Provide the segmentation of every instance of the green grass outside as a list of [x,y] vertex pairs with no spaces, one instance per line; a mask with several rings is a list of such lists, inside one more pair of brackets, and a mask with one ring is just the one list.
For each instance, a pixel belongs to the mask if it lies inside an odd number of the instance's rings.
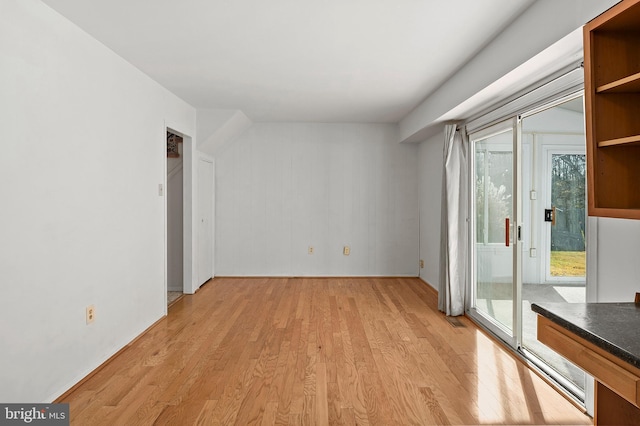
[[586,252],[582,251],[551,251],[550,270],[552,276],[582,277],[586,276]]

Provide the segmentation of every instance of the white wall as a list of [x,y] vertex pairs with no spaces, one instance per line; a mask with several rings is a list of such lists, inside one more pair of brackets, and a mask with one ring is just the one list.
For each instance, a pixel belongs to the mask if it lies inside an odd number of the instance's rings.
[[197,121],[197,132],[196,136],[198,141],[197,148],[200,151],[210,156],[214,156],[221,151],[237,137],[252,125],[252,121],[240,110],[217,109],[198,109],[196,113]]
[[[420,104],[399,123],[399,141],[420,141],[439,131],[439,121],[440,117],[553,44],[612,6],[619,0],[538,0],[494,39],[481,51]],[[558,62],[562,62],[566,58],[558,58]],[[509,92],[505,97],[514,94]]]
[[419,144],[418,156],[420,211],[420,259],[424,260],[424,267],[420,271],[420,278],[436,289],[438,288],[440,273],[439,269],[440,255],[441,215],[441,205],[444,138],[444,134],[440,133]]
[[[164,277],[164,199],[158,193],[158,185],[165,181],[165,123],[182,132],[195,134],[195,110],[154,82],[38,0],[4,0],[0,17],[0,112],[3,134],[0,173],[2,177],[0,219],[0,279],[3,302],[0,312],[0,402],[46,402],[56,398],[166,313]],[[97,321],[89,326],[85,324],[85,306],[95,304]]]
[[[590,226],[595,219],[597,226],[597,285],[596,302],[630,302],[634,300],[635,293],[640,291],[640,264],[638,255],[640,251],[640,220],[604,218],[590,218]],[[592,280],[591,276],[587,279]]]
[[[305,275],[309,276],[378,275],[418,275],[418,145],[396,145],[397,125],[384,124],[256,123],[216,157],[216,275]],[[351,247],[350,257],[342,254],[343,244]],[[314,254],[308,255],[309,245],[314,247]]]

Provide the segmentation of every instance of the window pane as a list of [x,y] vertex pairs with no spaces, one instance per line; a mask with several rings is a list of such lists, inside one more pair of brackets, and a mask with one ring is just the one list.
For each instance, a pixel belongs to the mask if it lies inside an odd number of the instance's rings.
[[579,277],[584,277],[586,270],[585,241],[585,185],[586,167],[585,154],[553,154],[551,183],[552,191],[552,204],[555,208],[555,226],[551,227],[551,259],[550,272],[552,276]]
[[476,151],[475,163],[476,183],[476,243],[485,243],[484,233],[485,235],[485,155],[485,151]]
[[499,243],[505,241],[505,218],[509,217],[512,210],[512,152],[488,152],[488,159],[486,193],[486,201],[488,204],[488,241],[490,243]]

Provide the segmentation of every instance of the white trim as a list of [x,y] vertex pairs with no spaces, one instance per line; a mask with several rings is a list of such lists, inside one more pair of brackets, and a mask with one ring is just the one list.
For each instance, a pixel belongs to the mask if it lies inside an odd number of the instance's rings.
[[[469,183],[469,236],[468,240],[469,258],[469,267],[468,271],[470,291],[469,307],[466,312],[472,318],[515,349],[517,344],[516,337],[516,329],[518,325],[515,321],[516,309],[513,309],[511,331],[502,324],[477,308],[476,303],[476,289],[477,275],[476,271],[477,259],[477,250],[475,220],[476,216],[475,201],[476,197],[475,166],[476,144],[481,141],[507,132],[512,132],[511,144],[501,143],[495,145],[496,151],[510,152],[515,156],[511,162],[515,162],[516,132],[517,120],[513,116],[501,122],[494,124],[469,135],[469,158],[470,170],[468,179]],[[512,203],[513,226],[512,236],[513,242],[509,248],[512,254],[513,265],[514,269],[517,261],[516,254],[519,247],[517,237],[516,206]],[[513,169],[512,182],[516,184],[516,169]],[[513,297],[516,298],[514,275],[512,270],[512,279],[514,287]],[[487,144],[486,149],[493,152],[494,145]],[[513,196],[515,201],[516,193],[514,192]],[[495,247],[501,246],[496,242]]]
[[525,110],[532,111],[548,103],[553,97],[554,101],[558,96],[562,97],[581,90],[583,88],[584,76],[584,72],[582,67],[575,68],[574,64],[574,69],[534,89],[502,106],[477,118],[469,120],[466,125],[468,133],[474,133],[484,129],[495,123],[501,122],[508,118],[521,113]]
[[195,262],[193,255],[195,252],[194,246],[195,238],[193,227],[194,220],[193,195],[194,188],[193,179],[194,168],[192,162],[195,143],[192,137],[182,132],[172,125],[165,121],[163,127],[163,142],[160,146],[162,150],[162,156],[166,159],[166,134],[168,130],[183,137],[183,160],[180,165],[168,172],[168,168],[167,161],[165,160],[163,183],[164,223],[164,281],[165,315],[167,314],[167,305],[166,301],[168,285],[168,262],[167,231],[167,198],[166,193],[169,173],[178,173],[176,169],[180,168],[183,172],[183,286],[182,291],[186,294],[192,294],[196,291],[193,285]]
[[[583,112],[584,110],[584,94],[583,83],[581,83],[577,86],[581,87],[562,96],[554,99],[549,102],[544,102],[543,104],[528,110],[520,114],[523,119],[553,108],[575,99],[582,98],[583,102]],[[586,131],[586,128],[584,132],[580,133],[572,132],[535,132],[541,134],[580,134],[584,135]]]
[[[586,155],[586,146],[582,146],[563,144],[547,144],[542,147],[542,172],[544,186],[540,188],[542,192],[543,197],[541,197],[545,208],[552,208],[551,200],[552,184],[551,179],[552,167],[552,155],[556,154],[565,154]],[[576,284],[580,286],[586,285],[586,277],[555,277],[551,276],[550,268],[551,238],[551,225],[545,227],[541,234],[541,245],[538,251],[539,255],[544,253],[544,259],[540,266],[541,280],[546,284]],[[585,192],[585,207],[587,196]],[[585,208],[585,222],[587,218]],[[585,223],[585,235],[586,231],[587,223]],[[576,136],[585,136],[577,134]]]
[[469,125],[465,126],[469,139],[469,140],[480,141],[505,132],[513,130],[513,116],[504,120],[490,125],[481,129],[477,129],[476,131],[470,131]]
[[522,244],[521,231],[523,224],[523,220],[522,209],[523,203],[522,155],[523,148],[522,141],[522,121],[521,117],[516,117],[514,126],[513,159],[513,206],[512,208],[514,217],[513,224],[513,288],[512,292],[514,301],[512,324],[516,349],[521,346],[521,338],[523,335],[522,294],[522,288],[523,284],[522,279],[523,264],[522,259]]

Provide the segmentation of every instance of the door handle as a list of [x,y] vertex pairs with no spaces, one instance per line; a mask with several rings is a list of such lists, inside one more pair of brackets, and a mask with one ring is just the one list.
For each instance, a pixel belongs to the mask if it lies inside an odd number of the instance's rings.
[[551,222],[552,226],[555,226],[556,222],[556,207],[554,206],[552,206],[552,220]]
[[509,247],[510,245],[510,220],[507,216],[507,218],[505,218],[505,243],[506,247]]

